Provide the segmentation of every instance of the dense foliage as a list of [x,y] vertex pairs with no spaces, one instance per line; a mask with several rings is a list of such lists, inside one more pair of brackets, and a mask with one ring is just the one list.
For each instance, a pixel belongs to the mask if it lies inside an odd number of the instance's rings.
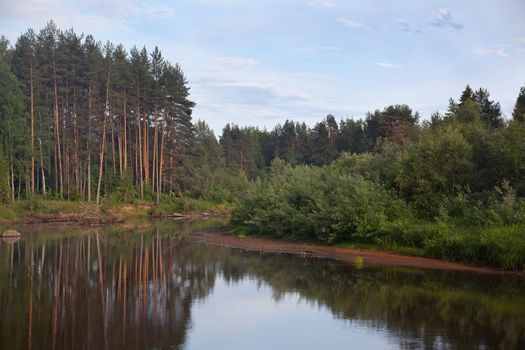
[[[431,120],[418,124],[417,119],[406,106],[392,106],[368,115],[364,121],[352,121],[356,138],[349,137],[340,130],[351,122],[340,122],[341,129],[337,129],[330,116],[314,128],[311,135],[322,125],[332,125],[334,141],[324,143],[328,149],[333,143],[334,147],[324,158],[315,158],[315,152],[310,153],[310,160],[299,162],[285,153],[280,155],[288,161],[274,160],[269,175],[252,183],[233,214],[233,222],[247,232],[299,239],[317,240],[326,243],[351,242],[400,250],[430,256],[520,269],[525,267],[525,235],[521,229],[525,223],[525,182],[521,175],[524,166],[525,126],[519,118],[508,122],[503,119],[498,104],[488,99],[488,92],[482,88],[475,93],[467,86],[458,103],[451,101],[447,115],[433,115]],[[353,143],[353,148],[340,147]]]

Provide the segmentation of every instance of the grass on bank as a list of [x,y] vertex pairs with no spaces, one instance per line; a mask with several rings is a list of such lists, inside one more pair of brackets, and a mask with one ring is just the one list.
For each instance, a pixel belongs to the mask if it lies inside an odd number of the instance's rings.
[[336,245],[347,248],[358,248],[387,250],[403,254],[435,258],[459,262],[493,266],[516,271],[525,269],[525,230],[518,225],[495,227],[446,227],[433,223],[426,223],[411,227],[404,232],[390,232],[390,238],[386,237],[374,242],[344,242]]
[[40,197],[35,197],[27,200],[13,201],[7,204],[0,204],[0,222],[6,223],[19,221],[24,217],[28,215],[43,215],[66,214],[84,213],[90,211],[100,211],[118,217],[125,219],[129,218],[146,217],[153,215],[164,214],[192,212],[211,212],[221,214],[228,214],[230,205],[226,203],[217,203],[205,200],[173,196],[166,196],[162,198],[160,205],[151,200],[135,200],[128,202],[120,201],[110,197],[103,198],[99,207],[93,202],[51,199]]
[[83,212],[81,211],[85,209],[85,204],[83,205],[79,202],[61,200],[41,199],[37,200],[33,199],[29,200],[14,201],[10,203],[0,205],[0,220],[5,221],[15,221],[19,220],[26,215],[32,213],[45,215],[49,215],[61,213],[66,214]]

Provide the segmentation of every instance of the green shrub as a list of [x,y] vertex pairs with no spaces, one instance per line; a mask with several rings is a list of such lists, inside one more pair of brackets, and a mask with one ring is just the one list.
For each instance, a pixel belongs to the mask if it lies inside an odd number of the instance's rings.
[[512,226],[508,227],[492,228],[484,231],[479,235],[480,245],[478,255],[485,263],[502,267],[508,269],[519,270],[525,268],[525,234],[522,228],[518,226]]
[[272,164],[271,176],[265,181],[256,181],[235,209],[232,218],[234,224],[245,226],[249,232],[284,237],[309,239],[329,243],[339,242],[348,240],[367,241],[374,240],[383,234],[390,221],[410,215],[408,207],[391,193],[378,184],[359,175],[346,173],[336,166],[317,167],[303,166],[292,167],[279,160],[275,160]]
[[112,200],[123,203],[132,203],[138,196],[137,190],[133,184],[132,176],[128,172],[119,177],[114,186],[113,191],[111,195]]
[[23,208],[31,212],[41,208],[43,204],[42,205],[42,200],[40,196],[30,194],[27,199],[23,202]]

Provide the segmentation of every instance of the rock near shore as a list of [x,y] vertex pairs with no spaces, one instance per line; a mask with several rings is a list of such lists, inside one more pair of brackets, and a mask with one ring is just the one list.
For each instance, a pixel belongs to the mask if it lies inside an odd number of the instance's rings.
[[0,235],[2,237],[20,237],[21,234],[17,231],[11,229],[4,232]]

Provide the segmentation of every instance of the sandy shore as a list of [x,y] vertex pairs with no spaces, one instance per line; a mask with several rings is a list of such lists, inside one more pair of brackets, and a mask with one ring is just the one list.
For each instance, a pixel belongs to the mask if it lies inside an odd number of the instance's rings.
[[276,253],[281,253],[303,255],[321,258],[333,259],[353,262],[356,257],[360,257],[364,259],[365,264],[393,265],[419,268],[470,272],[492,274],[506,274],[524,277],[523,273],[516,273],[495,268],[464,264],[429,258],[410,256],[388,252],[363,249],[354,249],[303,243],[289,242],[270,239],[249,237],[240,238],[236,236],[228,234],[225,230],[218,228],[213,228],[194,233],[198,240],[211,244],[215,244],[235,248]]

